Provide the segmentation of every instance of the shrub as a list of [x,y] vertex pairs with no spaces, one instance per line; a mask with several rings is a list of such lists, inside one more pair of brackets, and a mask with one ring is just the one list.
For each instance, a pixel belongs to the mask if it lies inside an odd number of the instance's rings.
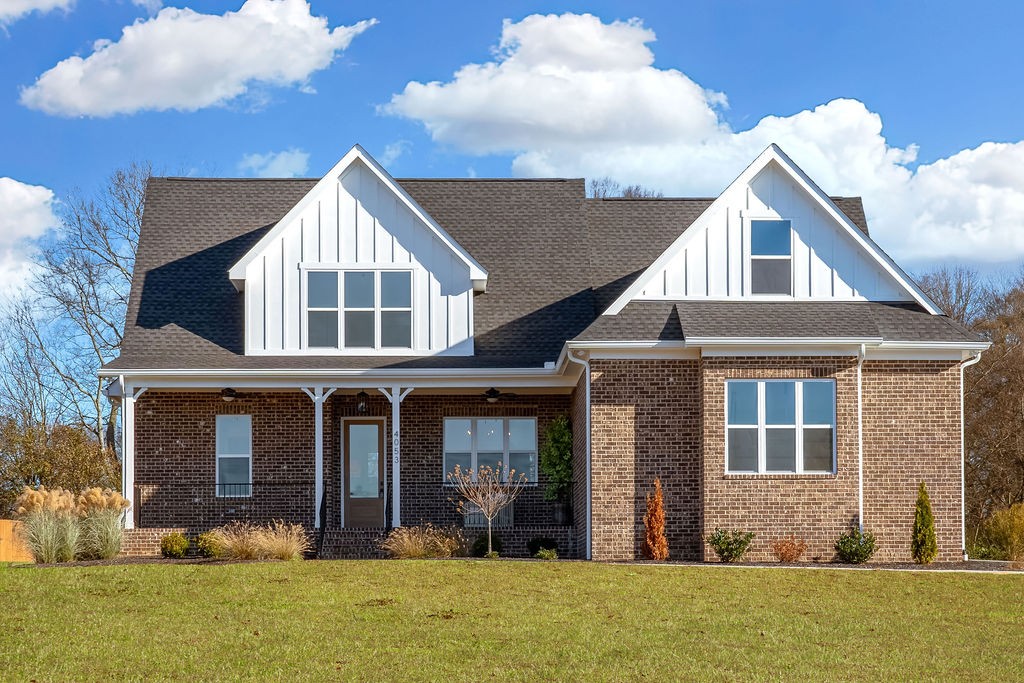
[[912,557],[917,564],[928,564],[934,561],[937,555],[937,544],[933,513],[925,482],[922,481],[919,485],[911,543]]
[[117,556],[121,549],[123,534],[121,519],[121,510],[110,508],[100,508],[92,511],[82,519],[81,524],[82,535],[81,556],[85,559],[110,559]]
[[556,541],[548,537],[534,537],[527,542],[527,548],[530,556],[536,556],[540,550],[552,550],[557,551],[558,546]]
[[381,543],[381,547],[390,557],[398,559],[445,558],[465,554],[465,540],[461,530],[456,528],[440,528],[428,523],[421,526],[400,527],[393,530]]
[[654,480],[654,493],[653,498],[649,493],[646,497],[646,511],[643,519],[645,530],[645,536],[642,547],[643,554],[649,559],[661,561],[667,560],[669,556],[668,544],[665,535],[665,520],[662,490],[659,477]]
[[25,545],[31,553],[35,561],[39,563],[53,563],[67,561],[68,548],[73,546],[77,539],[69,539],[65,537],[70,530],[67,522],[74,519],[48,510],[35,510],[24,517],[19,532]]
[[492,551],[485,553],[484,558],[487,559],[496,559],[500,556],[498,551],[496,551],[492,550]]
[[[488,557],[488,535],[485,533],[478,536],[472,545],[471,552],[474,557]],[[503,548],[501,537],[494,533],[491,543],[493,556],[496,558]]]
[[755,536],[754,532],[748,532],[740,530],[726,530],[717,527],[715,531],[705,539],[722,562],[734,562],[740,560],[745,554]]
[[166,558],[184,558],[187,553],[189,546],[189,542],[186,536],[179,532],[172,532],[162,537],[161,542],[161,554]]
[[301,560],[310,548],[309,538],[301,524],[288,524],[280,520],[276,520],[266,527],[259,527],[256,533],[256,543],[259,553],[260,559]]
[[539,465],[541,472],[545,474],[548,481],[544,495],[545,500],[551,501],[560,500],[564,501],[568,498],[572,488],[573,474],[572,451],[573,451],[571,426],[568,418],[563,415],[554,419],[549,425],[539,452]]
[[236,521],[217,528],[210,532],[222,549],[224,557],[235,560],[250,560],[261,559],[261,550],[258,536],[259,528],[251,523]]
[[868,530],[861,531],[857,526],[852,526],[850,531],[840,536],[834,546],[840,561],[845,563],[860,564],[869,560],[875,551],[876,540],[874,535]]
[[540,548],[534,555],[537,559],[546,560],[557,560],[558,558],[557,550],[553,548]]
[[784,537],[771,543],[771,548],[773,553],[778,560],[783,563],[791,563],[799,561],[799,560],[806,550],[807,544],[805,540],[796,538],[792,533],[788,537]]
[[992,514],[983,525],[982,534],[985,545],[992,549],[999,558],[1016,562],[1024,561],[1024,503],[1019,503],[1008,508],[1000,510]]
[[198,554],[202,557],[211,558],[219,558],[224,552],[217,535],[212,532],[206,532],[199,535],[196,540],[196,546]]

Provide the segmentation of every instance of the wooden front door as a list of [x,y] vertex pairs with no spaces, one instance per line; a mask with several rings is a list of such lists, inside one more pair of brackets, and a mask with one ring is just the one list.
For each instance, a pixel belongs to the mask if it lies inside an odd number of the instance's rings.
[[343,423],[343,456],[344,526],[348,528],[378,528],[384,526],[384,453],[383,424],[378,421],[347,421]]

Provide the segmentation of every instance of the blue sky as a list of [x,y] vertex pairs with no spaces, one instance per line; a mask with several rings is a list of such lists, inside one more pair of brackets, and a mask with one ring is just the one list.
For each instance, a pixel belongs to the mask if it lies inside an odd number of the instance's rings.
[[715,194],[768,142],[776,141],[831,194],[863,194],[879,242],[911,267],[961,259],[988,266],[1019,260],[1024,253],[1024,72],[1017,30],[1024,16],[1020,3],[965,5],[961,3],[669,2],[356,2],[284,0],[213,1],[106,0],[15,0],[0,12],[0,180],[0,203],[8,203],[8,219],[0,219],[0,258],[10,265],[30,255],[32,242],[47,228],[60,197],[75,187],[92,188],[110,171],[133,160],[148,160],[168,175],[322,174],[356,141],[400,176],[612,175],[624,183],[641,182],[672,194]]

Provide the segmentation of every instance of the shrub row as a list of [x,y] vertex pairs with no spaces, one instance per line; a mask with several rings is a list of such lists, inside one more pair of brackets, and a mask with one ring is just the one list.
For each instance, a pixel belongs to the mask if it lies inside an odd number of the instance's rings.
[[[715,532],[706,537],[706,541],[722,562],[737,562],[746,554],[755,536],[753,532],[716,528]],[[868,530],[862,531],[855,526],[837,540],[834,547],[840,562],[858,564],[866,562],[874,554],[876,543],[874,535]],[[797,562],[806,550],[807,542],[791,534],[771,543],[772,552],[781,563]]]
[[[481,534],[469,545],[462,529],[457,527],[437,527],[428,523],[420,526],[410,526],[395,528],[381,543],[381,548],[393,559],[416,559],[460,557],[469,555],[475,557],[487,557],[488,539],[486,533]],[[557,541],[548,537],[536,537],[528,540],[527,547],[530,557],[550,560],[557,559]],[[502,539],[496,534],[492,534],[492,557],[497,557],[503,548]]]
[[[269,525],[263,526],[245,522],[233,522],[198,536],[195,544],[197,553],[203,557],[222,558],[236,560],[263,560],[268,559],[301,560],[311,547],[308,536],[301,524],[289,524],[277,519]],[[175,532],[164,536],[161,540],[161,553],[165,558],[185,558],[190,546],[189,540],[183,534]]]
[[54,563],[93,559],[111,559],[120,552],[123,535],[121,516],[130,505],[120,494],[110,489],[88,488],[77,495],[65,489],[47,489],[41,486],[37,489],[25,488],[16,503],[16,511],[22,521],[21,530],[22,539],[37,563]]

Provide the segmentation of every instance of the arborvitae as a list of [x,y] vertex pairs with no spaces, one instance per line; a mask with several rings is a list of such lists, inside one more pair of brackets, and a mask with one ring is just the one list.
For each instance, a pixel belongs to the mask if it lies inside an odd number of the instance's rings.
[[654,482],[655,488],[654,495],[647,494],[646,499],[646,512],[643,519],[645,528],[645,537],[642,549],[645,556],[649,559],[662,561],[667,560],[669,555],[667,540],[665,536],[665,516],[664,512],[662,490],[659,477]]
[[921,564],[928,564],[935,560],[937,553],[937,544],[933,514],[925,483],[922,481],[919,486],[912,536],[911,547],[912,555],[915,562]]

